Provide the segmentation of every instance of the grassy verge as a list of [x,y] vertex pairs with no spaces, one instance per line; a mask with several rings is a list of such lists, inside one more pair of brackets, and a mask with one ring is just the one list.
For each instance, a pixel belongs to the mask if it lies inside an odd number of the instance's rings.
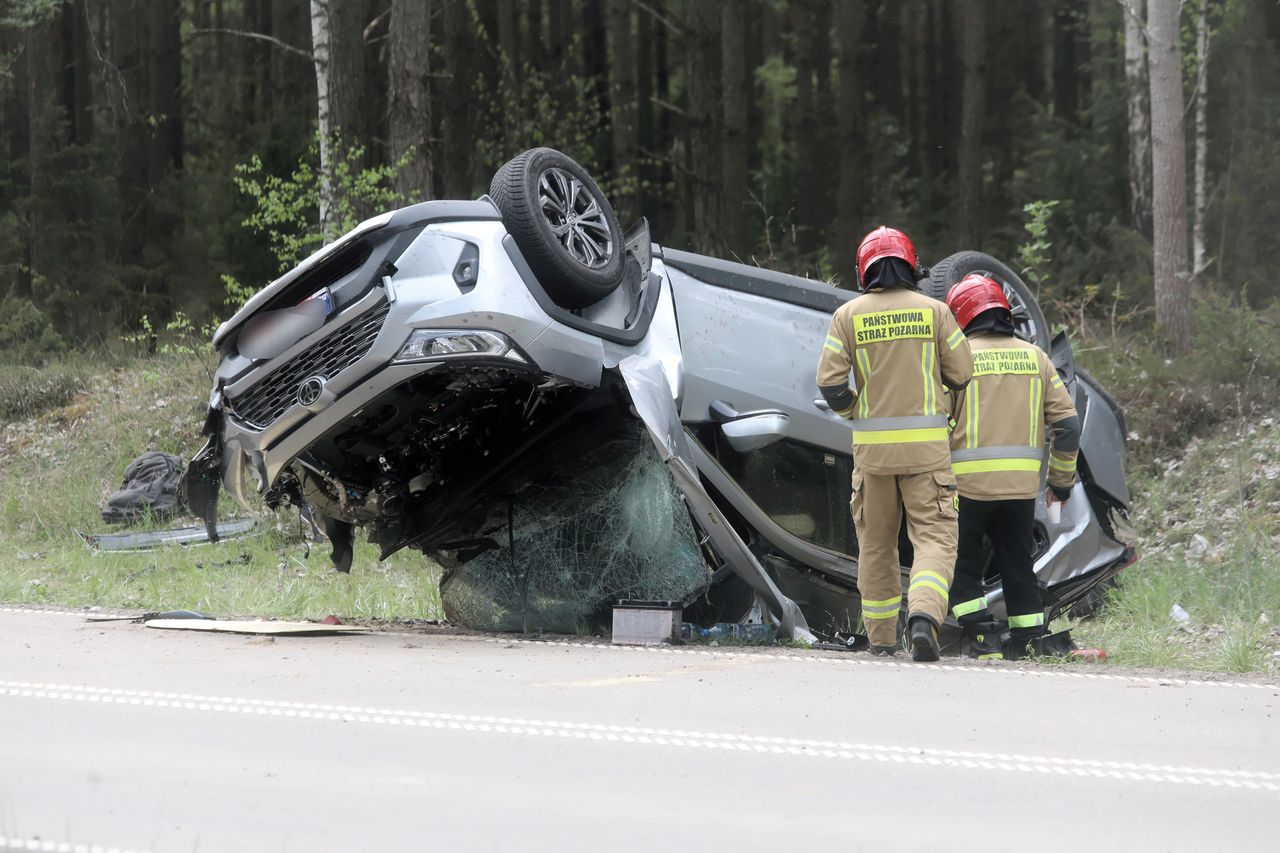
[[[152,610],[195,609],[213,614],[319,618],[329,614],[372,619],[442,618],[435,567],[416,552],[399,554],[381,564],[373,547],[359,544],[352,575],[338,575],[329,565],[326,545],[313,547],[303,540],[295,512],[263,513],[260,535],[246,540],[185,548],[174,546],[143,553],[93,553],[80,543],[75,532],[108,530],[97,513],[105,496],[118,487],[125,465],[146,450],[162,450],[188,459],[203,443],[198,433],[210,382],[208,361],[193,354],[173,353],[142,360],[121,361],[77,359],[39,369],[0,367],[0,422],[0,601],[74,606],[95,605]],[[223,508],[224,517],[239,513],[229,502]]]
[[[1114,664],[1176,667],[1233,672],[1280,672],[1280,458],[1280,424],[1273,417],[1253,417],[1228,424],[1206,440],[1193,439],[1180,453],[1150,460],[1153,472],[1132,477],[1135,494],[1135,524],[1141,535],[1138,564],[1126,570],[1100,618],[1075,625],[1076,637],[1087,645],[1104,647]],[[1174,616],[1176,605],[1186,618]]]

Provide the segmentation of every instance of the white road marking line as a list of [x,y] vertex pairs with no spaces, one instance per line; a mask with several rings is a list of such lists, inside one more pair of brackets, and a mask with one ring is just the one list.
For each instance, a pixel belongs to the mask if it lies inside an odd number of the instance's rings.
[[797,653],[715,651],[664,646],[632,646],[590,642],[491,637],[485,639],[489,643],[555,646],[622,652],[772,660],[823,664],[951,671],[997,675],[1035,677],[1050,677],[1144,683],[1162,686],[1240,688],[1280,691],[1280,685],[1236,680],[1207,680],[1071,671],[1042,666],[1033,669],[1015,668],[999,664],[964,665],[939,663],[923,663],[873,659],[867,655],[855,653],[835,653],[825,656]]
[[326,710],[314,710],[310,703],[228,697],[206,697],[164,692],[26,682],[0,681],[0,696],[38,698],[257,715],[532,736],[583,739],[606,742],[767,753],[803,757],[826,757],[855,760],[1057,775],[1078,778],[1087,776],[1144,782],[1220,786],[1280,792],[1280,773],[1059,757],[902,746],[587,723],[333,705]]
[[[772,660],[798,663],[940,670],[1003,676],[1043,677],[1109,681],[1183,687],[1239,688],[1280,691],[1280,684],[1237,680],[1209,680],[1073,671],[1045,666],[1033,668],[1017,668],[999,664],[983,665],[964,665],[940,663],[922,663],[872,659],[868,656],[854,653],[833,653],[827,656],[798,653],[761,652],[753,653],[655,646],[630,646],[591,642],[494,637],[477,637],[462,635],[451,639],[476,640],[495,644],[549,646],[622,652]],[[5,613],[87,617],[92,616],[134,616],[138,614],[112,611],[88,611],[10,607],[0,606],[0,613]]]
[[35,839],[6,838],[0,835],[0,851],[53,851],[53,853],[146,853],[146,851],[80,843],[58,842]]

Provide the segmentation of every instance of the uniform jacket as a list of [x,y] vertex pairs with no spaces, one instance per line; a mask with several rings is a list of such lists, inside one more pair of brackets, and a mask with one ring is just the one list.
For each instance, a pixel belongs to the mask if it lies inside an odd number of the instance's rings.
[[949,466],[948,419],[952,408],[947,389],[963,389],[973,372],[969,346],[947,305],[908,288],[875,289],[842,305],[834,314],[818,363],[817,383],[826,400],[837,414],[852,419],[855,468],[870,474],[909,474],[943,470]]
[[960,495],[975,500],[1003,500],[1033,498],[1038,495],[1046,441],[1046,423],[1055,434],[1049,458],[1048,484],[1068,489],[1074,480],[1079,434],[1079,420],[1071,399],[1049,357],[1035,345],[1005,334],[977,332],[969,338],[974,364],[973,378],[966,388],[955,396],[954,429],[951,436],[952,462]]

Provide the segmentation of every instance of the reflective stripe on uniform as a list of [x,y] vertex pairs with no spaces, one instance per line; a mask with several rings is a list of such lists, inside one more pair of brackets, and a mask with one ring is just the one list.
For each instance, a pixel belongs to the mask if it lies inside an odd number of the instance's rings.
[[914,416],[875,418],[860,418],[853,422],[853,444],[874,444],[915,443],[948,439],[947,419],[945,415]]
[[842,344],[838,338],[828,335],[824,344],[825,348],[837,353],[841,352],[843,348]]
[[966,462],[952,462],[953,473],[958,476],[980,473],[1009,472],[1039,472],[1042,462],[1038,459],[1002,458],[998,459],[975,460]]
[[1064,384],[1061,376],[1055,373],[1050,382],[1051,386],[1055,388],[1063,388]]
[[956,349],[965,339],[963,332],[959,329],[956,329],[948,338],[946,342],[950,350]]
[[951,457],[953,462],[964,462],[974,460],[1023,459],[1036,460],[1038,469],[1039,463],[1043,458],[1043,451],[1035,448],[1019,445],[1010,446],[996,446],[959,450],[953,451]]
[[919,588],[928,588],[940,593],[945,599],[949,594],[949,583],[945,577],[930,570],[921,570],[914,573],[908,591],[913,591]]
[[865,619],[883,619],[896,618],[900,609],[901,601],[901,595],[889,599],[879,600],[862,599],[862,612]]
[[1043,420],[1043,415],[1041,409],[1041,403],[1043,384],[1040,377],[1032,378],[1029,410],[1030,414],[1030,435],[1029,444],[1037,448],[1040,444],[1040,426]]
[[863,349],[856,349],[856,357],[861,373],[861,381],[858,400],[860,414],[864,419],[869,413],[869,405],[868,384],[871,371],[867,352]]
[[1009,624],[1010,628],[1026,628],[1043,626],[1045,624],[1044,613],[1039,611],[1039,613],[1023,615],[1015,615],[1009,617]]
[[952,609],[953,615],[958,618],[967,615],[978,612],[987,608],[988,604],[986,597],[984,596],[957,604]]
[[894,430],[866,431],[855,430],[853,434],[853,444],[858,445],[869,445],[930,442],[935,441],[948,441],[948,429],[944,426],[935,428]]
[[968,416],[966,428],[966,439],[967,447],[975,449],[978,445],[980,396],[979,380],[973,379],[966,394],[966,402],[970,404],[968,410]]
[[932,415],[937,411],[936,392],[936,386],[933,379],[933,370],[934,346],[931,341],[922,345],[922,369],[924,398],[923,411],[925,415]]
[[1062,456],[1055,452],[1051,452],[1049,458],[1049,465],[1051,469],[1063,472],[1074,472],[1077,466],[1074,458]]

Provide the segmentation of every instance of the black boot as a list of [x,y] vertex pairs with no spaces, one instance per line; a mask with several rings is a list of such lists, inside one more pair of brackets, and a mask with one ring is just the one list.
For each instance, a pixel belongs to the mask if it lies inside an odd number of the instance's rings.
[[909,628],[912,659],[918,662],[931,662],[938,661],[940,657],[940,650],[935,627],[928,618],[921,616],[914,616],[909,621]]
[[1044,654],[1043,640],[1047,633],[1042,630],[1034,632],[1028,632],[1013,630],[1009,639],[1003,646],[1003,655],[1006,660],[1018,660],[1039,657]]
[[880,645],[870,644],[868,650],[872,655],[890,657],[895,656],[899,648],[895,645]]
[[962,646],[965,650],[965,655],[970,658],[983,659],[1002,659],[1004,655],[1002,650],[1001,635],[998,623],[994,619],[979,622],[961,623],[962,633]]

